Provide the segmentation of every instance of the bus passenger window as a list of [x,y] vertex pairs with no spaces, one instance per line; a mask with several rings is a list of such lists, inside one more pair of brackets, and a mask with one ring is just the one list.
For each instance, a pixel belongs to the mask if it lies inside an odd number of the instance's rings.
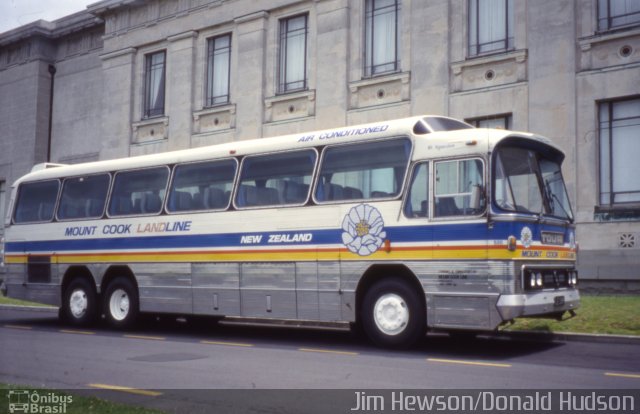
[[405,216],[409,218],[424,218],[428,217],[428,187],[429,183],[428,178],[428,163],[421,163],[415,167],[411,182],[410,190],[405,203]]
[[57,214],[58,220],[69,220],[101,217],[104,211],[105,204],[110,181],[110,176],[106,174],[92,176],[69,178],[64,180],[61,199]]
[[319,179],[315,191],[315,199],[319,202],[395,198],[400,194],[406,171],[411,149],[411,142],[407,139],[393,139],[393,140],[328,147],[324,153]]
[[169,171],[167,167],[158,167],[144,170],[121,172],[117,173],[114,180],[114,184],[108,211],[109,216],[142,215],[150,215],[160,213],[165,195]]
[[484,184],[483,175],[483,164],[481,160],[477,159],[470,160],[458,160],[437,162],[435,165],[435,194],[434,217],[473,216],[481,214],[484,210],[485,204],[485,200],[481,198],[479,204],[473,200],[473,195],[478,194],[478,190],[483,188]]
[[14,218],[15,223],[44,222],[53,220],[54,211],[59,189],[59,180],[47,181],[21,184],[19,189]]
[[180,165],[176,167],[167,205],[167,212],[172,213],[191,211],[216,210],[226,209],[229,204],[231,191],[237,168],[237,162],[234,158],[225,160],[201,162],[197,163]]
[[240,208],[248,207],[284,205],[303,205],[308,198],[309,189],[317,156],[315,150],[300,151],[259,156],[246,157],[241,168],[240,184],[235,199],[235,205]]

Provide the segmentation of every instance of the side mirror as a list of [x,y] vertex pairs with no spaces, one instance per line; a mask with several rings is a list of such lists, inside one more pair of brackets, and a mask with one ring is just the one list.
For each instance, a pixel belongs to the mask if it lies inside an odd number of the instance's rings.
[[469,206],[472,210],[479,211],[484,207],[483,196],[483,187],[480,185],[473,185],[471,192],[470,199],[470,206]]

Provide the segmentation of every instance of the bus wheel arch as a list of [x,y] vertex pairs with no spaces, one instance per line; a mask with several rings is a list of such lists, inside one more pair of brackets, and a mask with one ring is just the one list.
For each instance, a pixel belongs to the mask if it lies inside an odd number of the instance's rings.
[[59,313],[60,319],[68,323],[79,326],[87,326],[96,321],[100,307],[99,298],[94,280],[92,275],[88,268],[84,266],[71,266],[66,270],[61,287],[61,305]]
[[104,275],[101,285],[102,299],[102,312],[105,316],[107,323],[113,327],[122,329],[127,328],[133,325],[137,319],[139,314],[139,288],[133,273],[129,267],[125,266],[111,266]]
[[374,265],[365,272],[357,288],[356,295],[356,329],[364,334],[374,343],[379,346],[394,348],[408,347],[424,336],[426,329],[426,302],[422,286],[414,274],[405,265]]

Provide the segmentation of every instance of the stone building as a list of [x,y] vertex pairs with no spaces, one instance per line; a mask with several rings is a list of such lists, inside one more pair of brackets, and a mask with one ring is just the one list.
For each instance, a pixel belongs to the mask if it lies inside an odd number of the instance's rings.
[[640,291],[640,77],[640,2],[619,0],[241,0],[106,0],[90,5],[86,10],[53,22],[40,21],[0,34],[0,214],[7,204],[10,183],[41,161],[72,163],[137,155],[423,114],[443,114],[480,125],[530,131],[551,137],[567,154],[564,172],[574,207],[580,245],[580,273],[584,285],[603,280],[626,291]]

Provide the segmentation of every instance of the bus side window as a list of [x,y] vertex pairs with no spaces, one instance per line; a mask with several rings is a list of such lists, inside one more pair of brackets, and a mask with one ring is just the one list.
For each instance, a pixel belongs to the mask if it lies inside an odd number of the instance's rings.
[[56,180],[49,181],[26,183],[20,185],[14,217],[14,222],[18,224],[20,223],[41,222],[51,221],[53,218],[55,206],[57,199],[60,181]]
[[435,188],[434,217],[473,216],[480,214],[484,209],[485,200],[483,198],[479,206],[474,206],[473,195],[477,194],[477,190],[484,188],[483,169],[483,162],[479,159],[470,159],[466,160],[458,160],[435,162]]
[[238,208],[283,205],[301,205],[305,203],[308,197],[311,180],[317,157],[315,150],[298,151],[257,156],[249,156],[245,158],[242,165],[239,185],[235,200],[235,204]]
[[392,140],[342,145],[326,148],[324,152],[320,174],[315,190],[315,201],[322,202],[395,198],[400,194],[411,152],[411,142],[407,139],[401,138]]
[[237,169],[237,162],[234,158],[225,160],[201,162],[179,165],[175,169],[174,177],[171,185],[167,207],[168,213],[176,213],[188,211],[219,210],[228,208],[230,195]]
[[160,213],[164,199],[169,173],[168,167],[158,167],[141,170],[119,172],[115,175],[113,189],[108,211],[110,217],[140,214],[147,215],[151,215]]
[[429,174],[429,164],[426,162],[417,165],[414,169],[409,191],[405,204],[405,216],[409,218],[424,218],[428,217],[428,188],[429,182],[428,178]]
[[107,173],[93,176],[69,178],[64,180],[60,204],[58,208],[57,217],[60,220],[70,220],[88,218],[97,218],[101,217],[103,213],[110,181],[110,177]]

